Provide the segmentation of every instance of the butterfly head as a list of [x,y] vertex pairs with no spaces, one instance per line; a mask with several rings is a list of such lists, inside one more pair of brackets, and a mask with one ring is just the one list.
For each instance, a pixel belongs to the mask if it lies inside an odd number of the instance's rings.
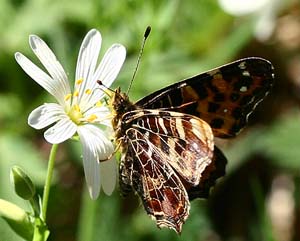
[[128,112],[134,109],[135,109],[134,105],[131,103],[126,93],[122,93],[120,87],[114,91],[112,96],[110,105],[111,105],[113,112],[113,121],[112,119],[113,128],[116,129],[118,125],[120,120],[121,120],[123,115]]

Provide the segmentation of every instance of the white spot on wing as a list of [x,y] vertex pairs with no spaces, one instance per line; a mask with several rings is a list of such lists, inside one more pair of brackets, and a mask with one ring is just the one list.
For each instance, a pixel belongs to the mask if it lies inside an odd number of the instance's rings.
[[246,92],[248,90],[247,86],[243,86],[240,88],[240,92]]
[[244,61],[242,62],[238,65],[240,69],[246,69],[246,62]]
[[245,76],[250,76],[250,73],[249,72],[245,70],[245,71],[242,72],[242,75]]

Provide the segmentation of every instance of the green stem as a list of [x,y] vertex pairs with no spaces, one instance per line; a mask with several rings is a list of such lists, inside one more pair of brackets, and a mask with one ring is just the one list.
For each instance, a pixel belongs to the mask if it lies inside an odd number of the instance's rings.
[[[34,229],[33,237],[32,241],[46,241],[50,233],[47,227],[46,223],[46,219],[47,209],[52,178],[53,174],[55,160],[58,146],[58,144],[53,144],[50,152],[48,164],[47,174],[45,182],[43,194],[41,215],[39,217],[35,216]],[[38,213],[38,209],[33,211],[35,214]],[[31,200],[33,206],[34,208],[34,200]]]
[[57,152],[58,144],[53,144],[49,157],[48,166],[47,175],[44,188],[42,204],[42,218],[44,222],[46,222],[46,218],[47,210],[49,195],[53,173],[54,166],[56,154]]
[[77,241],[90,241],[94,240],[93,237],[95,232],[96,224],[95,225],[96,220],[97,202],[91,199],[87,190],[86,186],[85,184],[84,190],[82,194],[82,202],[80,212],[80,217],[79,219],[80,221],[79,224]]

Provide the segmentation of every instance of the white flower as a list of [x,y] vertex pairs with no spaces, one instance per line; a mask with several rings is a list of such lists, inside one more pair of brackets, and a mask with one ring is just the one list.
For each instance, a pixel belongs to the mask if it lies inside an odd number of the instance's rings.
[[[96,80],[101,80],[106,87],[110,87],[117,76],[123,64],[126,54],[125,48],[119,44],[112,45],[106,53],[97,67],[97,62],[101,46],[101,35],[97,30],[93,29],[88,32],[83,41],[78,55],[75,78],[74,91],[71,91],[70,84],[66,73],[61,65],[45,42],[37,36],[33,35],[29,36],[29,43],[33,51],[47,71],[48,73],[43,71],[22,54],[17,52],[15,55],[16,60],[26,73],[49,93],[54,96],[58,103],[46,103],[33,110],[29,116],[28,121],[29,125],[36,129],[41,129],[52,125],[49,129],[45,131],[44,136],[47,141],[53,144],[61,143],[77,134],[79,135],[83,150],[83,163],[86,180],[91,197],[94,199],[99,195],[100,189],[100,174],[105,173],[106,180],[101,177],[101,184],[106,194],[111,194],[114,188],[116,180],[116,162],[112,160],[99,163],[99,160],[103,160],[107,158],[112,154],[114,149],[113,145],[107,136],[107,132],[112,130],[111,124],[109,120],[110,113],[108,108],[100,102],[106,94],[99,87]],[[105,170],[99,170],[105,168]]]
[[219,0],[220,5],[224,11],[232,15],[238,16],[249,15],[254,16],[253,20],[255,21],[254,32],[255,35],[258,40],[263,41],[268,40],[272,34],[276,24],[276,17],[285,4],[290,4],[286,1],[278,0],[242,0],[244,1],[238,0]]

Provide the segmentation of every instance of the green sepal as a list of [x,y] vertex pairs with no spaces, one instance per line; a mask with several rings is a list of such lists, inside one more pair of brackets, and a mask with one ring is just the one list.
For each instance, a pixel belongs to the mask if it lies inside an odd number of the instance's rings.
[[29,200],[33,198],[36,192],[35,186],[32,181],[29,177],[20,167],[16,166],[14,166],[11,170],[10,175],[11,181],[14,187],[15,193],[20,197],[25,200]]

